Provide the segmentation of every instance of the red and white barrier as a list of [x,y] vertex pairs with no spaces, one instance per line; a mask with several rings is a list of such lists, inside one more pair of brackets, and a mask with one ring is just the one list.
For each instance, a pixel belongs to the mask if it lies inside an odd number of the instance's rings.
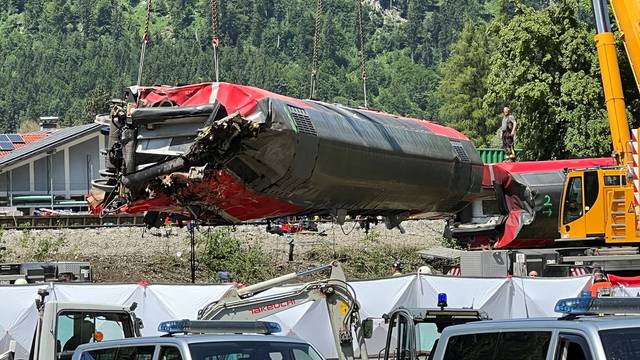
[[632,129],[632,140],[631,140],[633,164],[631,168],[631,172],[633,177],[634,196],[635,202],[635,206],[640,205],[640,181],[638,176],[639,170],[639,163],[638,146],[638,129]]

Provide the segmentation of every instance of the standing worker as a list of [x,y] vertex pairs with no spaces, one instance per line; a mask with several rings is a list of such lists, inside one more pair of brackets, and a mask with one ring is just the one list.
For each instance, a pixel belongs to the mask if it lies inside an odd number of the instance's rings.
[[[602,293],[608,295],[611,287],[610,283],[601,270],[595,270],[593,274],[593,283],[590,288],[591,293],[593,297],[597,297]],[[608,290],[601,290],[606,289]]]
[[402,275],[402,271],[404,266],[400,260],[397,260],[392,264],[391,269],[392,276],[398,276]]
[[511,111],[508,107],[504,107],[503,112],[503,116],[501,128],[503,148],[505,153],[505,158],[508,161],[515,161],[515,147],[514,143],[517,123],[516,123],[515,119],[511,113]]

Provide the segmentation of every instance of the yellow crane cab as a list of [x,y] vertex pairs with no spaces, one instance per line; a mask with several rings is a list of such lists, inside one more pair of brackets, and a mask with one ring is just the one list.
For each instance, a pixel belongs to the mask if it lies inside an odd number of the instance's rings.
[[639,234],[635,227],[637,218],[633,182],[629,175],[629,170],[625,167],[617,167],[603,168],[577,169],[568,172],[564,184],[564,191],[561,202],[560,227],[561,241],[588,241],[604,243],[631,243],[640,242]]
[[[627,118],[614,35],[612,33],[608,10],[607,0],[592,0],[596,29],[595,41],[598,55],[611,135],[613,154],[616,165],[608,168],[577,169],[567,172],[560,208],[559,230],[560,236],[559,242],[598,242],[607,244],[632,243],[640,243],[638,220],[640,216],[638,196],[638,156],[636,136],[632,139]],[[640,0],[609,0],[612,9],[633,70],[637,87],[640,71],[640,29],[637,25],[640,21]]]

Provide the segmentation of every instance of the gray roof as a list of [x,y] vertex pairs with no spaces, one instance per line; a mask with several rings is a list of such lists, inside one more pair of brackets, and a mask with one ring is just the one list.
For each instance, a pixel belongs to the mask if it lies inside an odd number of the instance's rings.
[[10,165],[27,157],[35,155],[73,140],[79,137],[97,130],[103,125],[93,123],[89,124],[65,128],[53,132],[47,137],[29,144],[21,148],[12,151],[7,155],[3,157],[0,157],[0,168]]
[[498,320],[489,320],[472,322],[461,325],[453,325],[444,330],[448,333],[457,333],[469,331],[474,332],[481,331],[494,332],[509,329],[509,330],[524,329],[528,330],[535,329],[570,329],[585,330],[592,329],[596,331],[608,329],[627,328],[633,327],[635,328],[640,327],[640,316],[633,316],[614,315],[610,316],[581,316],[572,320],[561,320],[557,318],[540,318],[520,319]]

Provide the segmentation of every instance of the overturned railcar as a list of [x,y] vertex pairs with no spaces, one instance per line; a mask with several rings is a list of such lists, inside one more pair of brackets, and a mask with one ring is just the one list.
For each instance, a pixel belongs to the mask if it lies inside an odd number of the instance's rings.
[[458,213],[453,221],[448,223],[444,233],[473,249],[493,247],[499,249],[545,248],[557,246],[555,240],[559,238],[558,220],[564,182],[567,169],[614,166],[614,158],[586,158],[563,160],[485,164],[483,191],[469,206]]
[[257,219],[296,215],[373,215],[386,217],[392,226],[410,215],[421,214],[430,218],[444,217],[460,211],[480,191],[483,173],[482,162],[472,143],[460,132],[431,122],[315,101],[294,99],[251,87],[227,83],[205,83],[178,87],[134,87],[129,90],[127,100],[113,103],[110,115],[101,120],[110,127],[110,144],[107,150],[109,167],[101,172],[103,178],[95,180],[89,200],[92,210],[100,213],[156,211],[181,214],[206,220],[217,219],[231,223]]

